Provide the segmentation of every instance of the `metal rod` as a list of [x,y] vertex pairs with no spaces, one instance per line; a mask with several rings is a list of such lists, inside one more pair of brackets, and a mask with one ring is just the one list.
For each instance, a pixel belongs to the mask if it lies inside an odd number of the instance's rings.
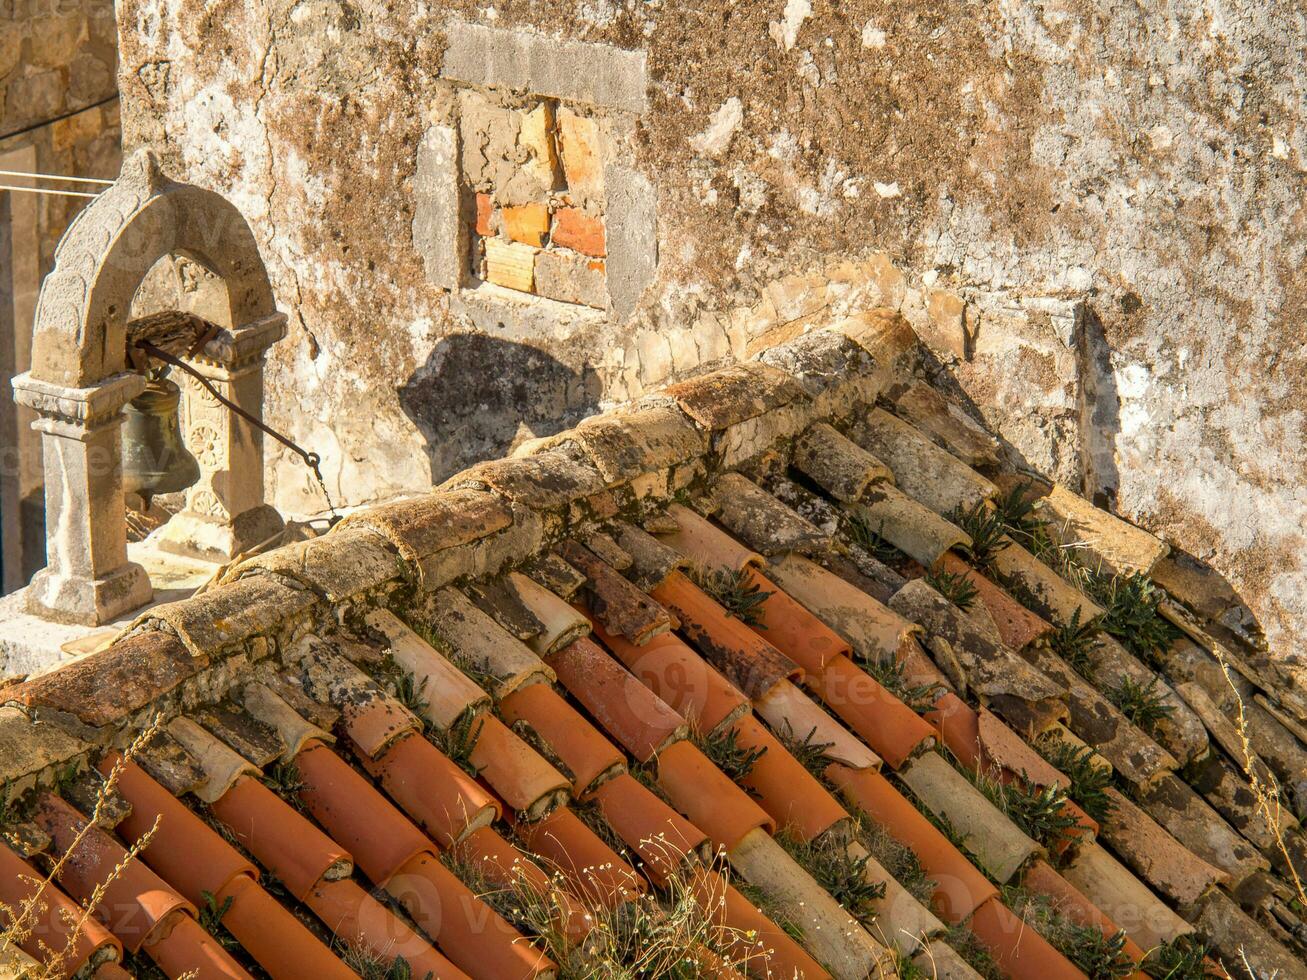
[[16,186],[0,184],[0,190],[31,193],[56,196],[70,196],[84,198],[97,198],[100,193],[93,193],[77,191]]
[[0,176],[25,177],[43,180],[77,183],[87,183],[103,185],[112,185],[115,181],[108,179],[92,178],[19,171],[4,170],[0,168]]
[[340,518],[328,490],[320,469],[321,460],[318,454],[304,450],[289,439],[222,395],[210,381],[181,359],[145,340],[137,340],[135,346],[163,362],[179,368],[193,378],[216,400],[247,422],[273,438],[300,457],[313,472],[333,517],[333,523]]

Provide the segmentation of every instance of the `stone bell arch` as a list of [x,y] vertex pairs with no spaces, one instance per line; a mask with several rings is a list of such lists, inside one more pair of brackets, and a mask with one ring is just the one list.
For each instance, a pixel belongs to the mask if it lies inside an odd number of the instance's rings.
[[[47,528],[47,565],[28,585],[28,608],[47,619],[86,624],[102,624],[150,601],[153,592],[144,569],[127,558],[121,459],[123,406],[145,388],[145,377],[126,369],[126,331],[132,299],[151,267],[165,255],[184,255],[213,272],[221,288],[203,292],[196,313],[224,328],[189,362],[231,401],[257,418],[261,415],[264,355],[268,347],[285,335],[286,316],[276,309],[271,286],[251,229],[235,206],[216,193],[166,179],[150,151],[138,151],[125,159],[119,179],[76,217],[56,249],[55,267],[42,285],[35,318],[31,371],[12,379],[15,400],[38,414],[33,426],[42,436]],[[214,559],[229,558],[279,531],[282,519],[264,502],[262,433],[193,384],[186,385],[188,426],[202,432],[199,482],[188,490],[186,507],[159,532],[159,549]]]

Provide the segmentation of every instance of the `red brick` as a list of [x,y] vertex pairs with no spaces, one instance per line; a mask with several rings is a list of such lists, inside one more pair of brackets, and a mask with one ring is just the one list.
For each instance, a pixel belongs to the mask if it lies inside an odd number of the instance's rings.
[[555,213],[551,240],[556,245],[572,249],[596,257],[606,256],[605,228],[602,219],[592,217],[575,208],[562,208]]
[[544,238],[549,229],[549,212],[544,204],[532,203],[515,207],[504,207],[501,213],[505,232],[511,240],[538,248],[543,246]]
[[492,224],[492,219],[494,208],[491,196],[485,193],[476,193],[476,222],[475,229],[477,234],[484,237],[489,237],[493,235]]

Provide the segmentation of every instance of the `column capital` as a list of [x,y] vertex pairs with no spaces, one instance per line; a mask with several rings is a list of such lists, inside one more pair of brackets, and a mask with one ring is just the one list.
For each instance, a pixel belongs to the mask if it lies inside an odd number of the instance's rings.
[[124,405],[142,392],[147,380],[141,375],[131,372],[115,374],[94,385],[83,387],[73,387],[36,379],[28,372],[14,377],[11,381],[15,402],[35,411],[45,420],[62,424],[60,428],[92,429],[115,419]]
[[287,316],[284,312],[276,311],[266,316],[230,329],[224,328],[190,360],[198,368],[219,368],[233,372],[258,364],[270,346],[283,338],[286,333]]

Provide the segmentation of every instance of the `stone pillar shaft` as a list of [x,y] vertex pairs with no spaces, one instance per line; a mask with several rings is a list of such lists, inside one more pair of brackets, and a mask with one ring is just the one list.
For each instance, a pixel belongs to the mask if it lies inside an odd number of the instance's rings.
[[[277,533],[284,524],[274,508],[264,503],[263,433],[217,400],[194,378],[182,375],[186,425],[184,440],[200,464],[201,478],[187,493],[185,509],[170,520],[157,538],[160,550],[214,560],[228,560]],[[277,314],[225,333],[191,361],[191,366],[227,399],[257,419],[262,417],[264,351],[284,334],[285,316]]]
[[121,446],[122,406],[144,389],[145,378],[134,374],[117,374],[90,388],[74,388],[36,380],[28,373],[12,379],[16,401],[39,414],[32,427],[41,434],[46,486],[59,488],[59,493],[47,493],[46,529],[48,566],[33,578],[27,598],[32,611],[47,618],[99,626],[149,601],[153,593],[143,568],[127,560],[123,502]]

